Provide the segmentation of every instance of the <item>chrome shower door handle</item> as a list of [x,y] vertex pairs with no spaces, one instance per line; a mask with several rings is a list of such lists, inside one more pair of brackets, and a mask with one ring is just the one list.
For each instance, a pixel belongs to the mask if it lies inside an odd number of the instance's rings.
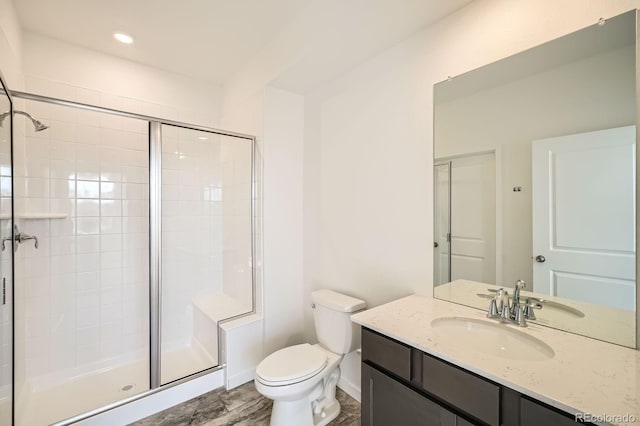
[[25,241],[30,240],[34,240],[35,244],[35,248],[38,249],[39,245],[38,238],[35,236],[20,232],[18,226],[14,224],[13,237],[6,237],[2,239],[2,251],[6,250],[5,249],[5,245],[6,241],[13,241],[14,252],[16,252],[19,244],[21,244]]

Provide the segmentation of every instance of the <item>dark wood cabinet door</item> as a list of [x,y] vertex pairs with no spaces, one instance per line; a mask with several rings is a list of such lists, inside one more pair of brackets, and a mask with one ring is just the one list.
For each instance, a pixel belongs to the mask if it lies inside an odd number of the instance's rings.
[[362,363],[362,411],[361,422],[362,426],[456,426],[456,416],[439,405],[401,383],[370,366]]
[[574,426],[577,424],[573,419],[550,408],[540,403],[530,400],[527,398],[520,398],[520,426]]

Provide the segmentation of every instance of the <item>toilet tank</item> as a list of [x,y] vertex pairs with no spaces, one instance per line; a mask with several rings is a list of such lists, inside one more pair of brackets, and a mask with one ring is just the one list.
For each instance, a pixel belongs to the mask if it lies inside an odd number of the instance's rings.
[[320,344],[325,348],[337,354],[345,354],[357,349],[359,342],[359,327],[350,320],[351,314],[364,309],[366,305],[364,301],[336,292],[329,290],[318,290],[311,293],[314,309],[314,320],[317,337]]

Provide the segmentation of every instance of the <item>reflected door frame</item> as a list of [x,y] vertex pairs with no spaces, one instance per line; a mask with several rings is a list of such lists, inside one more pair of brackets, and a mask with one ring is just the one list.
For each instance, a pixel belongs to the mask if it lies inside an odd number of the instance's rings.
[[[435,162],[434,167],[434,265],[434,285],[440,285],[451,281],[451,172],[451,161]],[[441,179],[445,179],[444,183]]]
[[[498,177],[496,167],[497,153],[492,150],[436,159],[434,165],[434,247],[434,261],[438,261],[438,268],[434,267],[434,280],[436,285],[460,279],[495,283],[497,275],[500,245],[497,240],[498,233],[496,221]],[[442,246],[447,248],[448,270],[448,279],[442,282],[443,250],[439,250]],[[474,184],[475,180],[469,177],[477,177],[478,186]],[[464,262],[472,267],[460,267]],[[444,173],[438,173],[439,167]]]

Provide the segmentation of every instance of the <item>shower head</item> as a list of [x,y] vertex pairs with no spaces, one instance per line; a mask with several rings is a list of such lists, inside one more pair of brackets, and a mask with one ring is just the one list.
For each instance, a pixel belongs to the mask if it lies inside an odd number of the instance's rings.
[[[17,114],[25,116],[30,119],[34,127],[34,132],[39,132],[49,128],[49,127],[44,124],[38,120],[33,118],[31,115],[23,111],[15,110],[13,114]],[[4,120],[9,114],[9,112],[5,112],[5,113],[0,114],[0,127],[1,127]]]
[[39,132],[45,130],[49,128],[49,126],[45,125],[41,122],[39,120],[35,119],[32,118],[32,124],[33,122],[35,132]]

